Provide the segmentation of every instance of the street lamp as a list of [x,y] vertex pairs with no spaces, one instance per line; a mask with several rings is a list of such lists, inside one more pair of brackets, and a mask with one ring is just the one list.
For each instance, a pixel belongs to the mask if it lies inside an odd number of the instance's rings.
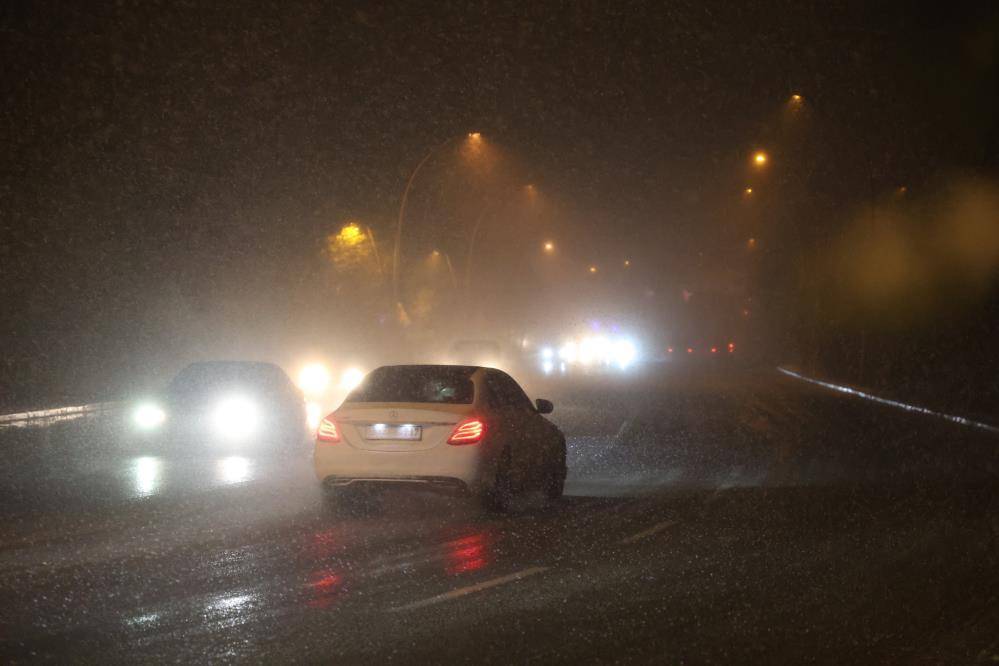
[[554,243],[550,241],[546,241],[543,245],[543,248],[546,253],[551,254],[554,250]]
[[597,273],[598,270],[596,266],[592,266],[592,265],[588,269],[590,274],[594,274]]
[[799,104],[803,101],[803,97],[799,94],[795,93],[791,95],[790,101],[795,104]]
[[757,151],[753,156],[753,161],[756,166],[761,167],[767,164],[769,159],[767,154],[763,151]]
[[631,264],[630,260],[626,259],[624,261],[624,267],[628,268]]
[[753,188],[747,186],[744,190],[744,194],[748,196],[753,194]]
[[[463,136],[459,135],[448,139],[430,149],[417,165],[409,177],[402,195],[398,215],[393,253],[392,270],[392,281],[393,299],[396,304],[400,304],[398,277],[402,231],[406,206],[409,194],[416,177],[422,168],[434,154]],[[466,135],[468,140],[477,143],[482,139],[480,132],[471,132]]]

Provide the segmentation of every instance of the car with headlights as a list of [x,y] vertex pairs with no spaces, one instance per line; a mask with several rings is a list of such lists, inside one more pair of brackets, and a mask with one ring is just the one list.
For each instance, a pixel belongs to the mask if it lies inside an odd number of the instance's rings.
[[338,409],[321,420],[315,439],[315,474],[332,499],[350,489],[406,486],[456,491],[479,498],[488,509],[507,510],[517,493],[539,489],[552,501],[562,496],[566,474],[566,450],[564,434],[543,415],[553,412],[552,402],[540,399],[532,403],[517,382],[502,370],[477,366],[437,365],[382,366],[369,373]]
[[193,363],[182,369],[158,395],[137,404],[132,411],[132,423],[141,434],[175,444],[192,443],[224,446],[268,446],[306,442],[307,438],[305,404],[302,394],[279,366],[270,363],[241,361],[212,361]]

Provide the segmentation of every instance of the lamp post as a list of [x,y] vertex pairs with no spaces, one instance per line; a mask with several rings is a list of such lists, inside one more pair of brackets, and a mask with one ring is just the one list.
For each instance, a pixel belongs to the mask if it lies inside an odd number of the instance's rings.
[[[458,135],[449,138],[429,150],[416,166],[409,177],[402,195],[397,220],[392,265],[392,284],[393,302],[400,305],[399,282],[398,277],[401,247],[402,232],[405,216],[405,212],[409,194],[416,178],[422,168],[436,153],[455,141],[461,139],[463,135]],[[470,141],[477,142],[482,140],[480,132],[472,132],[463,137]]]

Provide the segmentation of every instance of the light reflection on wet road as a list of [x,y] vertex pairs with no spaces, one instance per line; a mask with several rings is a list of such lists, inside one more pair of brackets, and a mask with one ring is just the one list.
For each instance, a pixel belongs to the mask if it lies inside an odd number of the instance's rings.
[[[311,474],[309,451],[159,450],[125,436],[118,424],[88,419],[1,434],[10,464],[3,471],[3,544],[0,555],[0,655],[167,660],[331,658],[363,662],[394,655],[434,661],[446,653],[500,661],[576,657],[631,658],[804,658],[820,647],[842,659],[930,655],[945,659],[993,649],[997,616],[986,594],[999,569],[989,530],[996,528],[996,439],[834,397],[767,376],[677,382],[636,393],[575,390],[557,400],[555,419],[567,434],[570,472],[565,500],[547,508],[539,496],[523,498],[512,516],[485,515],[469,500],[399,490],[350,512],[326,509]],[[955,610],[946,635],[925,632],[942,607]],[[810,640],[794,640],[805,623]]]

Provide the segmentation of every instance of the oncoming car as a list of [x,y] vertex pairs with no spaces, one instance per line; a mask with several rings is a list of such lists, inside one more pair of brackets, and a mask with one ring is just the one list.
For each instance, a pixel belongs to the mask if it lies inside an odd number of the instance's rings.
[[181,370],[158,396],[135,405],[131,415],[134,426],[141,433],[174,443],[209,443],[222,446],[272,446],[276,444],[294,444],[306,441],[305,403],[302,395],[282,369],[272,363],[236,361],[195,362]]
[[565,438],[558,428],[542,416],[554,410],[551,402],[540,399],[533,405],[516,381],[500,370],[475,366],[406,365],[381,367],[371,372],[340,408],[323,419],[317,431],[314,457],[316,474],[331,497],[351,486],[373,487],[411,484],[431,488],[455,489],[478,497],[488,509],[506,511],[517,492],[538,489],[552,501],[562,495],[566,473]]

